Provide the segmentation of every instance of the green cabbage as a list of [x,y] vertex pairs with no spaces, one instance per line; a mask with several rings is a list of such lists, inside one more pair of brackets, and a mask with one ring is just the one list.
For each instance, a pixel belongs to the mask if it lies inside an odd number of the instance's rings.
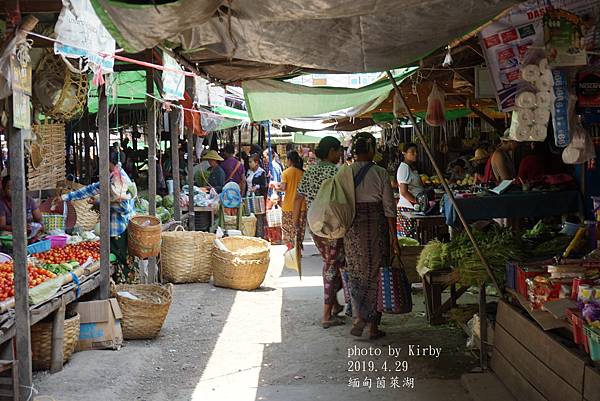
[[174,206],[174,196],[171,194],[167,195],[163,198],[163,206],[167,208],[170,208]]

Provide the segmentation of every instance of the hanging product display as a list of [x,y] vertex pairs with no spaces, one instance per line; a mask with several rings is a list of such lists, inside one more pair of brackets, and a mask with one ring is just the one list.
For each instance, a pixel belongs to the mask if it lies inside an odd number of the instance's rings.
[[553,83],[552,74],[548,67],[547,59],[543,59],[536,63],[531,63],[523,66],[520,71],[523,81],[527,82],[527,86],[515,97],[515,105],[512,117],[510,132],[511,137],[518,141],[544,141],[547,135],[547,126],[550,116],[550,107],[552,103],[553,97],[551,90]]
[[426,119],[427,124],[431,126],[436,127],[441,126],[445,124],[445,119],[444,115],[445,111],[445,103],[444,92],[438,87],[437,83],[434,82],[431,92],[428,97],[428,101]]
[[564,10],[556,9],[548,11],[544,17],[544,27],[546,54],[548,55],[549,63],[553,66],[577,66],[587,64],[587,53],[584,44],[584,29],[582,20],[579,16]]
[[574,106],[576,99],[574,96],[569,94],[569,87],[567,78],[563,70],[552,70],[554,80],[553,91],[554,100],[552,106],[552,120],[554,131],[556,147],[565,147],[571,142],[569,128],[572,113],[574,113]]

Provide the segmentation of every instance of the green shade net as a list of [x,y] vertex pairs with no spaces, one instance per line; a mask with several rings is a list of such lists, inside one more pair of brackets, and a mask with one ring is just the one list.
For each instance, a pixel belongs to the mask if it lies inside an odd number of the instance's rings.
[[[123,105],[144,104],[146,100],[146,71],[126,71],[124,72],[118,72],[114,74],[112,79],[116,88],[116,97],[114,91],[109,89],[107,95],[109,107],[113,105]],[[93,85],[90,78],[88,97],[88,109],[90,113],[96,113],[98,110],[98,88]],[[160,97],[159,92],[155,84],[154,89],[154,96]]]
[[[373,109],[387,98],[394,85],[388,80],[383,79],[361,88],[356,89],[346,88],[318,87],[310,87],[274,80],[265,79],[242,82],[242,86],[249,115],[252,121],[257,121],[298,117],[311,117],[351,109],[356,109],[354,115],[359,115]],[[397,70],[394,76],[397,83],[399,84],[418,69],[415,67]]]

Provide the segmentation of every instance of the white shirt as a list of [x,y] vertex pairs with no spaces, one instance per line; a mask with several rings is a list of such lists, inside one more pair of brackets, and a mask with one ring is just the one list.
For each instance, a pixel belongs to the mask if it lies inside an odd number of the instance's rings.
[[264,168],[263,170],[260,166],[256,171],[252,171],[251,169],[248,170],[246,174],[247,187],[246,188],[247,196],[252,196],[253,192],[253,191],[250,190],[254,187],[253,186],[252,182],[254,178],[254,176],[260,173],[265,173]]
[[[408,184],[408,191],[416,198],[424,189],[419,175],[417,171],[413,169],[406,163],[402,162],[399,167],[397,171],[397,180],[398,184]],[[414,208],[413,204],[407,199],[401,195],[397,205],[399,207]]]

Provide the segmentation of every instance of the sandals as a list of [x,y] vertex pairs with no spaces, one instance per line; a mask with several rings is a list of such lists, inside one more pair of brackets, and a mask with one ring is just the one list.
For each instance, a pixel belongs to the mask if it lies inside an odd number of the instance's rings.
[[353,326],[350,332],[352,336],[361,337],[363,334],[363,332],[367,324],[365,321],[360,320],[354,323],[353,322]]
[[336,306],[338,307],[334,307],[333,306],[331,315],[334,317],[338,315],[342,312],[344,311],[344,306],[340,305]]
[[345,324],[346,323],[342,320],[338,318],[333,318],[330,320],[326,321],[322,321],[321,324],[324,329],[327,329],[331,327],[337,326],[341,326]]

